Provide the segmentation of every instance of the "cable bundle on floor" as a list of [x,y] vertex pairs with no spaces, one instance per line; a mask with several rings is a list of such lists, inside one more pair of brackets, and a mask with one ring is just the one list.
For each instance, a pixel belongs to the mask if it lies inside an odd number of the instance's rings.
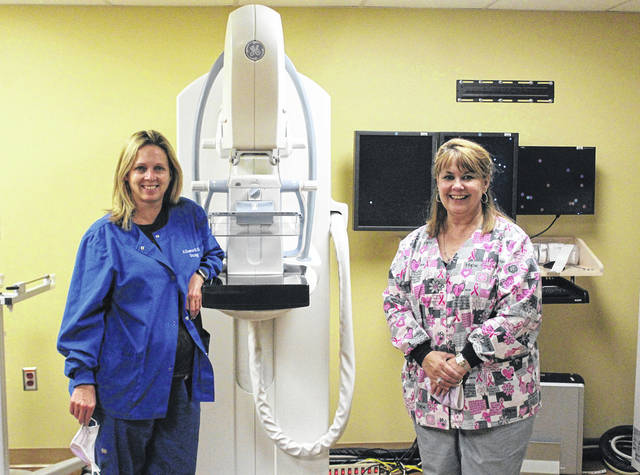
[[633,427],[630,425],[620,425],[612,428],[606,431],[601,437],[599,441],[599,445],[603,461],[608,469],[616,473],[625,474],[639,474],[631,464],[632,458],[632,443]]
[[334,464],[342,463],[373,462],[377,463],[385,469],[386,473],[393,474],[403,474],[421,471],[420,466],[420,458],[416,440],[410,448],[406,449],[357,448],[359,447],[343,448],[336,448],[330,449],[330,463]]

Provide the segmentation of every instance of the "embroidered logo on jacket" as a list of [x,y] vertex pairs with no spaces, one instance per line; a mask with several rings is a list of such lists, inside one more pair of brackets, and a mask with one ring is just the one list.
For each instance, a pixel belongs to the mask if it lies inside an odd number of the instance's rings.
[[201,251],[200,247],[194,247],[196,248],[186,249],[182,250],[182,254],[189,254],[189,257],[194,258],[199,258],[201,257],[200,252]]

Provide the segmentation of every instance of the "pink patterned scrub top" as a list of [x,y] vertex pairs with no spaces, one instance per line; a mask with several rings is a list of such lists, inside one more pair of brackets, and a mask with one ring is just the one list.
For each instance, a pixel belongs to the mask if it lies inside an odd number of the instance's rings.
[[[415,230],[402,240],[389,272],[388,288],[383,292],[385,313],[393,345],[405,354],[402,380],[404,401],[411,418],[420,425],[434,428],[475,430],[516,422],[536,414],[540,406],[540,379],[539,356],[536,340],[540,329],[542,315],[540,274],[530,239],[522,229],[505,218],[498,217],[493,232],[485,234],[479,229],[463,244],[448,264],[440,256],[437,239],[428,235],[424,226]],[[464,409],[457,410],[441,404],[428,393],[425,370],[410,356],[413,349],[425,344],[433,350],[471,355],[472,368],[463,381]]]

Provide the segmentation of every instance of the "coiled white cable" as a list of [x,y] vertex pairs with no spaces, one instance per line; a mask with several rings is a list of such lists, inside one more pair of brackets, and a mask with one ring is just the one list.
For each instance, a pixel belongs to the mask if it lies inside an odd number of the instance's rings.
[[355,358],[351,304],[349,255],[346,227],[346,218],[340,212],[332,212],[330,218],[330,233],[334,243],[338,267],[340,295],[340,385],[338,406],[332,423],[327,432],[314,442],[306,443],[299,443],[286,436],[273,416],[273,412],[268,402],[266,392],[261,380],[261,350],[258,338],[257,321],[248,321],[249,359],[250,373],[255,405],[258,417],[266,433],[283,452],[296,457],[310,457],[318,455],[333,445],[343,433],[350,413],[355,381]]
[[618,435],[620,436],[613,437],[610,442],[611,449],[618,455],[623,458],[631,462],[632,458],[631,456],[623,452],[617,448],[618,441],[620,441],[622,445],[626,445],[629,449],[631,447],[632,443],[631,437],[626,435]]

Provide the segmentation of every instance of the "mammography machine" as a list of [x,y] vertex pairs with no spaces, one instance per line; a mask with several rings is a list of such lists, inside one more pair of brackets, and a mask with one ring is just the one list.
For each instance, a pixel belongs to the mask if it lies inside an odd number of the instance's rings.
[[[228,20],[224,51],[208,73],[187,86],[178,97],[178,154],[185,174],[185,195],[195,197],[209,214],[213,232],[226,252],[225,268],[217,280],[203,287],[203,325],[213,333],[210,352],[216,375],[216,403],[203,405],[197,473],[274,474],[323,474],[328,472],[328,449],[342,434],[349,415],[355,375],[350,295],[346,205],[330,200],[330,99],[316,83],[298,73],[285,54],[280,14],[264,6],[247,5],[232,12]],[[329,427],[329,323],[330,317],[329,234],[333,238],[339,271],[340,303],[340,395],[333,422]]]

